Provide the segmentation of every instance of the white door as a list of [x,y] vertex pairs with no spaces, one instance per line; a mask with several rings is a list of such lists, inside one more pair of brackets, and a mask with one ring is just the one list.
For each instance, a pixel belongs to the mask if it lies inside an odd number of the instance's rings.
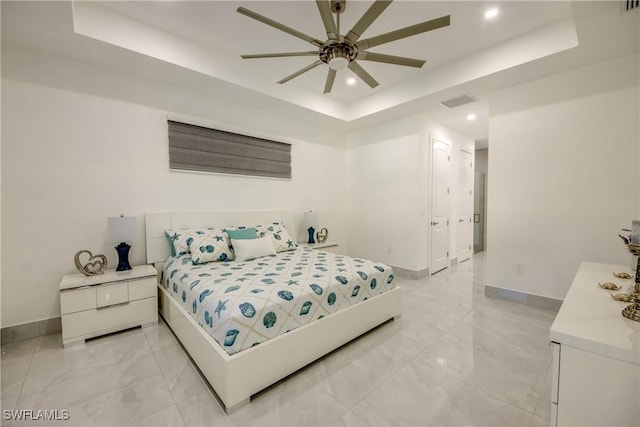
[[471,153],[463,150],[460,151],[459,176],[459,200],[457,229],[458,243],[458,258],[459,262],[471,259],[473,239],[473,209],[474,205],[473,192],[473,157]]
[[449,145],[442,141],[432,138],[431,160],[432,158],[431,171],[431,253],[430,273],[433,274],[446,268],[449,266],[448,199],[449,192],[448,183]]

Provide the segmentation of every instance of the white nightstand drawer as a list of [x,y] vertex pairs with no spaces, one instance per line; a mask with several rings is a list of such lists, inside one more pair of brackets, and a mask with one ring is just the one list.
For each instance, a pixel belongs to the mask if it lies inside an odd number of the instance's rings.
[[121,283],[109,284],[97,287],[96,292],[96,306],[99,308],[125,303],[129,301],[128,282]]
[[129,300],[132,301],[156,296],[157,294],[156,288],[157,284],[157,279],[154,275],[154,277],[132,280],[128,282],[129,286]]
[[88,287],[86,288],[76,289],[64,291],[60,293],[61,314],[71,313],[85,310],[96,309],[96,292],[95,287]]
[[62,318],[62,325],[63,343],[67,344],[76,340],[80,337],[84,339],[97,336],[124,328],[157,321],[157,298],[150,298],[114,306],[100,310],[84,311],[70,314]]

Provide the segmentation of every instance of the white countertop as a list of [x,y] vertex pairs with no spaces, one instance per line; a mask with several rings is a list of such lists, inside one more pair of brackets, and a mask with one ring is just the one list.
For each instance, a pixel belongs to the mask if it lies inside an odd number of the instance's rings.
[[[551,341],[632,363],[640,366],[640,323],[624,318],[620,312],[629,304],[611,299],[610,293],[628,293],[633,289],[635,272],[628,266],[583,262],[579,269],[550,331]],[[611,282],[623,287],[617,291],[610,291],[599,288],[598,283]],[[632,279],[617,279],[612,273],[627,272],[632,275]]]

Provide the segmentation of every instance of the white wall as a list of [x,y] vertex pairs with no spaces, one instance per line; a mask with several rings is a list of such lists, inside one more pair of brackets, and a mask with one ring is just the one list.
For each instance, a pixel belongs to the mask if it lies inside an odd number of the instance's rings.
[[379,260],[398,267],[417,270],[418,260],[416,249],[417,238],[416,231],[420,228],[418,218],[418,183],[420,160],[417,155],[420,140],[415,116],[385,125],[378,126],[348,135],[347,140],[348,147],[346,156],[347,206],[349,229],[350,255]]
[[[135,265],[145,263],[144,212],[271,209],[316,210],[321,212],[322,225],[330,229],[332,239],[345,244],[345,167],[343,135],[245,106],[145,80],[122,75],[60,58],[46,57],[33,52],[13,50],[3,54],[2,97],[2,326],[6,327],[59,316],[58,285],[62,275],[75,272],[73,256],[80,248],[107,255],[112,269],[118,258],[106,236],[107,217],[122,214],[138,217],[138,240],[132,243],[131,263]],[[219,124],[222,129],[240,131],[292,143],[292,180],[280,180],[168,171],[167,112],[194,116]],[[106,87],[114,88],[112,97],[83,93],[89,78],[96,90]],[[79,89],[73,89],[75,75]]]
[[[463,147],[473,153],[473,141],[434,122],[424,115],[415,115],[347,134],[346,164],[349,255],[376,259],[391,265],[416,272],[422,271],[429,267],[430,224],[430,150],[431,138],[437,138],[451,143],[451,162],[449,170],[451,219],[457,218],[457,190],[459,174],[458,164],[459,150]],[[452,219],[450,229],[450,258],[457,257],[456,243],[457,239],[456,228]]]
[[[490,186],[488,194],[487,284],[553,298],[563,299],[581,260],[629,265],[630,257],[617,234],[639,216],[639,135],[638,56],[634,55],[583,68],[502,90],[491,97],[489,122],[491,158],[489,165]],[[522,264],[525,273],[517,274],[517,264]]]

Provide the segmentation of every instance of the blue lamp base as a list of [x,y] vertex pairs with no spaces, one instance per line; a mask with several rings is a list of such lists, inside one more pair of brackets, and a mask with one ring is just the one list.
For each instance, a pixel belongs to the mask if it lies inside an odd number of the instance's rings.
[[117,246],[115,248],[118,254],[119,260],[118,265],[115,271],[122,271],[131,270],[132,268],[129,262],[128,257],[131,246],[126,243],[122,242]]
[[312,227],[309,227],[307,231],[308,231],[308,244],[314,244],[316,243],[314,239],[315,231],[316,230]]

